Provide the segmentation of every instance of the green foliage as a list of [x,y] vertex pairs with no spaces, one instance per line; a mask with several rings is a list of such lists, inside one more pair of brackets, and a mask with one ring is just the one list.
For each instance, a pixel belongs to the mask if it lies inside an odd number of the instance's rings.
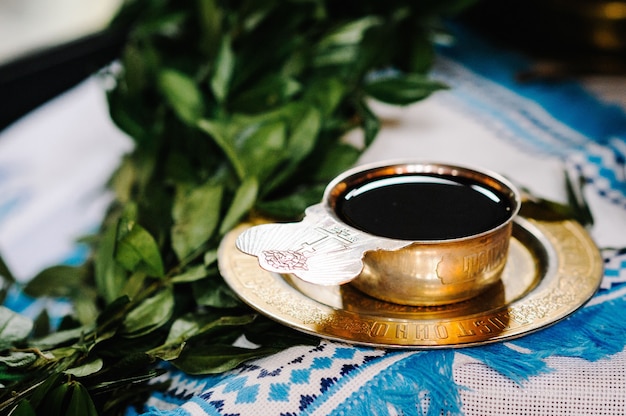
[[18,314],[0,305],[0,349],[5,349],[26,339],[33,327],[33,322],[29,319]]
[[98,412],[86,388],[80,383],[72,379],[65,381],[59,376],[50,378],[38,386],[33,393],[30,402],[23,400],[17,405],[13,414],[22,415],[40,415],[44,414],[49,415],[86,416],[97,416]]
[[399,105],[406,105],[425,98],[433,92],[437,90],[445,88],[445,85],[431,81],[423,75],[417,74],[392,74],[375,78],[365,86],[365,91],[372,97],[382,101]]
[[[90,239],[93,256],[81,267],[55,266],[43,271],[24,288],[28,294],[38,297],[62,297],[74,303],[74,311],[54,333],[46,334],[46,325],[36,324],[6,309],[0,307],[0,382],[7,387],[0,392],[0,411],[21,415],[122,414],[129,404],[141,404],[150,390],[167,387],[161,383],[147,384],[162,371],[154,364],[164,360],[191,374],[211,374],[228,370],[247,360],[270,354],[292,345],[318,341],[258,317],[239,301],[217,272],[217,247],[222,237],[250,213],[296,219],[308,205],[318,202],[327,181],[353,164],[378,133],[379,122],[368,106],[369,97],[402,106],[422,99],[445,86],[426,77],[434,55],[430,35],[439,18],[465,5],[465,0],[414,2],[406,0],[387,1],[259,0],[217,1],[130,0],[125,3],[113,26],[129,27],[128,37],[108,100],[112,120],[134,140],[134,150],[124,158],[109,184],[116,197],[98,233]],[[357,148],[341,140],[345,134],[355,128],[363,131],[365,146]],[[236,347],[232,344],[244,335],[261,347],[255,349]],[[0,274],[8,284],[16,284],[7,266],[0,258]]]

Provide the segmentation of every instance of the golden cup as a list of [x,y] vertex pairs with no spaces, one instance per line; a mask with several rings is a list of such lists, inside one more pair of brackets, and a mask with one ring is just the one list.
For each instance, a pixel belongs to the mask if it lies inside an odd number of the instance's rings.
[[270,224],[253,227],[240,236],[236,244],[243,251],[257,256],[262,267],[280,273],[289,273],[316,284],[340,284],[349,282],[363,292],[375,298],[399,304],[424,306],[454,303],[474,297],[498,282],[506,262],[513,221],[521,206],[520,194],[507,179],[490,171],[446,164],[405,161],[361,166],[341,174],[328,185],[321,203],[308,208],[302,223]]

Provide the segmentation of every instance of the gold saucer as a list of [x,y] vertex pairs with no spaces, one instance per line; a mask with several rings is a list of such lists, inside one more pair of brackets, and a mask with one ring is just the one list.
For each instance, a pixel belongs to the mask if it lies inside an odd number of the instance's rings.
[[519,218],[515,222],[506,266],[500,282],[481,295],[467,301],[449,305],[430,307],[405,306],[377,300],[362,293],[349,284],[338,286],[323,286],[307,283],[296,277],[269,272],[260,267],[256,257],[240,252],[235,245],[236,237],[253,224],[246,223],[241,225],[226,235],[220,246],[218,259],[220,270],[225,280],[241,299],[259,312],[289,327],[325,338],[357,344],[393,348],[435,348],[471,346],[512,339],[540,329],[566,317],[586,303],[595,294],[603,275],[603,264],[599,251],[585,230],[575,221],[543,221]]

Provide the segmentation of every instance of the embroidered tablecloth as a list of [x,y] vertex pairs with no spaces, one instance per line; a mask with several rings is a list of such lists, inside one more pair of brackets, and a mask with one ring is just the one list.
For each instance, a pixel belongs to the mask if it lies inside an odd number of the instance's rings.
[[[403,108],[372,104],[384,123],[379,136],[359,163],[401,158],[479,166],[501,173],[540,197],[565,202],[564,173],[585,178],[583,192],[595,219],[589,233],[601,249],[605,268],[600,290],[587,305],[562,322],[516,340],[472,348],[423,351],[387,350],[321,340],[318,346],[296,346],[266,358],[248,362],[222,376],[190,377],[170,368],[163,378],[172,381],[169,391],[152,395],[144,409],[129,409],[127,414],[164,415],[435,415],[444,414],[487,415],[626,414],[626,320],[622,316],[626,309],[626,115],[623,109],[600,101],[575,82],[539,82],[518,84],[514,75],[528,66],[526,58],[495,47],[464,31],[455,44],[441,49],[431,76],[447,83],[451,89],[437,93],[423,102]],[[113,127],[107,116],[105,97],[96,76],[38,110],[0,134],[0,250],[19,279],[27,279],[44,266],[60,262],[79,263],[86,255],[72,240],[97,225],[110,198],[102,188],[123,153],[129,150],[130,142]],[[10,293],[6,305],[34,317],[45,306],[62,316],[65,305],[51,301],[27,303],[19,293]]]

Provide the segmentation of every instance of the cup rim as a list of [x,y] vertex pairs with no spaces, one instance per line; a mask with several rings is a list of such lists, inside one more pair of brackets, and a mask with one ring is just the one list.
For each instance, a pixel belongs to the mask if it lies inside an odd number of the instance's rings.
[[[431,161],[407,160],[388,160],[379,162],[363,164],[344,171],[328,183],[323,194],[322,205],[327,214],[337,222],[350,229],[378,238],[386,240],[401,241],[424,244],[456,243],[479,238],[496,232],[512,223],[521,208],[521,192],[512,182],[502,175],[492,170],[466,165]],[[512,207],[506,220],[493,227],[475,234],[459,237],[439,239],[413,240],[396,239],[373,234],[350,225],[343,221],[336,213],[335,208],[337,198],[359,184],[379,176],[386,176],[395,174],[427,174],[431,176],[455,176],[474,179],[488,187],[494,189],[508,197]]]

